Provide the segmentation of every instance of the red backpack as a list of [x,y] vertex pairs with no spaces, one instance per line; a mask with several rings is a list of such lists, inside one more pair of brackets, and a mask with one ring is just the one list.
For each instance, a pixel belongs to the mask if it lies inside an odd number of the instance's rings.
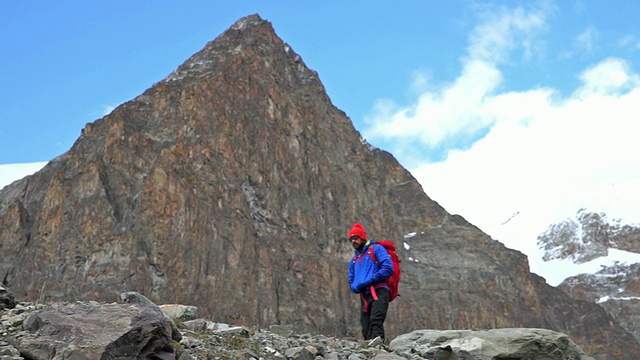
[[[398,295],[399,297],[398,291],[399,283],[401,275],[400,260],[395,250],[395,246],[392,242],[387,240],[379,241],[371,243],[374,245],[378,244],[385,248],[391,259],[393,264],[394,270],[393,274],[386,280],[386,284],[389,288],[390,292],[390,301],[393,301]],[[369,245],[368,252],[369,255],[376,265],[378,265],[377,259],[373,250],[373,246],[370,246]],[[374,290],[373,296],[377,301],[377,296]]]

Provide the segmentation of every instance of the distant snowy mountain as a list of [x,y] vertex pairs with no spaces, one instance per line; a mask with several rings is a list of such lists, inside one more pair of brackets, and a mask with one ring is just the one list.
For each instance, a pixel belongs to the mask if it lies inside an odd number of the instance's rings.
[[555,282],[565,277],[559,284],[553,284],[573,298],[599,304],[640,342],[640,228],[638,224],[625,223],[619,218],[610,219],[605,212],[593,212],[581,208],[573,218],[566,218],[550,225],[537,238],[538,250],[533,258],[528,254],[529,258],[536,264],[540,259],[549,265],[545,278],[549,281],[554,271],[559,275],[554,278]]
[[636,224],[624,223],[618,218],[610,220],[605,212],[591,212],[581,208],[573,218],[567,218],[557,223],[549,225],[547,229],[537,237],[538,252],[537,257],[549,265],[550,271],[557,271],[561,276],[555,278],[553,285],[557,285],[565,279],[582,274],[608,274],[623,270],[622,265],[632,265],[640,262],[640,225]]
[[[543,277],[551,286],[557,286],[565,279],[580,274],[593,274],[605,267],[617,264],[631,264],[640,263],[640,226],[632,221],[632,216],[616,217],[609,220],[609,211],[590,211],[582,207],[575,212],[571,212],[568,205],[561,210],[561,205],[549,204],[549,210],[539,209],[522,209],[501,220],[496,217],[492,221],[474,222],[473,218],[468,219],[494,238],[509,247],[520,251],[528,255],[531,271]],[[614,209],[615,205],[613,201],[608,209],[619,216],[621,212]],[[598,209],[607,208],[599,205]]]
[[590,212],[585,209],[580,209],[576,215],[576,219],[566,219],[556,224],[552,224],[545,232],[538,236],[538,246],[545,251],[543,260],[568,259],[577,264],[585,263],[601,257],[608,256],[609,249],[618,249],[636,253],[640,252],[640,227],[630,224],[622,224],[620,219],[609,220],[605,213]]
[[0,189],[1,189],[15,181],[21,179],[26,176],[30,175],[36,172],[45,166],[48,162],[35,162],[33,163],[9,164],[4,164],[0,165]]

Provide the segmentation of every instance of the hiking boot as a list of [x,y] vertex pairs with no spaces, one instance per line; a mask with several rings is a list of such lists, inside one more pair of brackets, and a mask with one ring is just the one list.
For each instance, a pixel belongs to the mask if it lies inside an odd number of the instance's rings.
[[384,343],[383,339],[379,336],[376,337],[368,342],[367,347],[376,347],[384,344]]

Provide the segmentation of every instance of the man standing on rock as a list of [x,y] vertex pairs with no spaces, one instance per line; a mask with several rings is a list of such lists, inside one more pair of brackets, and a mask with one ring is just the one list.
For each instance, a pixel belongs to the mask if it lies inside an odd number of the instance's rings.
[[348,280],[352,292],[360,295],[361,301],[361,312],[360,321],[362,329],[362,334],[365,340],[369,340],[369,346],[382,345],[385,341],[384,322],[386,318],[390,300],[390,291],[385,282],[393,273],[394,269],[391,258],[383,246],[373,246],[374,241],[368,241],[365,230],[362,224],[356,222],[348,233],[348,237],[355,251],[355,255],[350,262]]

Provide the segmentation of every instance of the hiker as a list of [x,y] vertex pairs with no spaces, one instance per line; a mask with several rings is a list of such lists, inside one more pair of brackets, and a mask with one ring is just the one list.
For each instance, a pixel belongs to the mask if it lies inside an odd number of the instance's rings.
[[[360,295],[361,301],[361,307],[360,322],[364,339],[369,340],[369,346],[379,345],[385,342],[384,322],[386,318],[390,300],[390,291],[385,282],[394,272],[392,260],[383,246],[373,246],[373,242],[368,240],[365,230],[362,224],[356,222],[348,233],[348,237],[355,251],[355,255],[350,263],[348,280],[352,292]],[[370,252],[373,252],[373,259]]]

